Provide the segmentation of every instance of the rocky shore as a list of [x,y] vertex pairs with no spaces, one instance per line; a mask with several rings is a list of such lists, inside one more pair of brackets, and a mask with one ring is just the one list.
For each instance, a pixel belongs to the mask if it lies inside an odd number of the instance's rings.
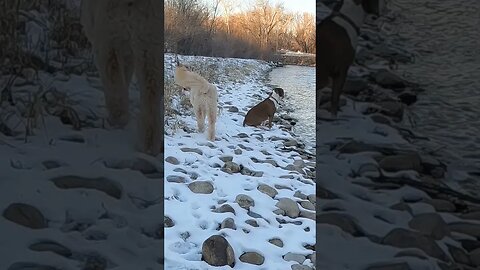
[[[374,25],[366,25],[362,30],[356,62],[351,71],[341,103],[341,112],[337,120],[331,121],[326,110],[319,112],[320,124],[317,128],[317,211],[316,215],[317,229],[317,269],[366,269],[370,270],[417,269],[478,269],[480,262],[480,199],[455,190],[446,184],[446,166],[436,154],[436,149],[427,149],[419,146],[416,142],[429,139],[417,133],[411,126],[408,107],[417,100],[417,95],[423,91],[418,84],[404,80],[401,75],[396,73],[396,66],[414,60],[413,52],[405,52],[399,44],[390,44]],[[325,110],[329,105],[329,93],[326,89],[320,101]]]
[[[286,111],[278,110],[275,123],[271,130],[242,126],[243,118],[249,108],[265,98],[272,88],[267,85],[267,75],[273,66],[261,61],[251,60],[180,56],[180,61],[187,64],[218,87],[220,114],[217,123],[217,138],[215,142],[207,141],[204,134],[197,134],[196,122],[188,102],[182,107],[182,95],[173,95],[172,102],[176,113],[167,117],[167,133],[165,137],[165,269],[209,269],[213,266],[230,266],[234,269],[315,269],[315,153],[305,149],[305,144],[291,132],[293,121]],[[170,84],[173,74],[173,56],[167,54],[165,58],[166,81]]]

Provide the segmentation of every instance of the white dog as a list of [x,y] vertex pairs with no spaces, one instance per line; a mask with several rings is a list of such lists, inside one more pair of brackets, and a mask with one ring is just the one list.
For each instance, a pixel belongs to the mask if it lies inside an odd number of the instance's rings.
[[190,89],[190,101],[193,107],[197,121],[198,131],[202,133],[205,129],[205,119],[208,114],[208,139],[211,141],[215,141],[215,129],[217,114],[218,93],[216,87],[198,74],[189,70],[184,66],[179,64],[178,59],[177,60],[177,65],[175,71],[175,83],[186,89]]
[[82,0],[81,9],[81,20],[86,36],[92,44],[96,64],[105,93],[105,98],[108,115],[108,123],[115,128],[122,128],[129,122],[129,85],[134,71],[139,84],[141,104],[139,119],[140,127],[140,151],[154,155],[163,151],[163,127],[161,123],[163,116],[163,106],[162,97],[163,87],[161,81],[163,74],[163,43],[162,32],[159,28],[163,23],[162,2],[157,0]]

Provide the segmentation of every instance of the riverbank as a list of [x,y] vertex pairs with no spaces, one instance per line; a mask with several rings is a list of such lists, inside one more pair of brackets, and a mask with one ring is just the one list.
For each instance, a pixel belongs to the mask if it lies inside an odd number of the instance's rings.
[[[266,97],[271,90],[268,84],[267,76],[272,67],[265,62],[254,60],[180,56],[180,62],[189,66],[218,87],[220,114],[217,121],[217,138],[215,142],[207,141],[205,135],[196,133],[196,122],[186,95],[179,95],[181,89],[173,86],[174,57],[170,54],[165,54],[165,79],[168,89],[172,92],[170,105],[172,113],[166,116],[165,160],[165,269],[212,269],[207,262],[222,261],[234,263],[233,269],[314,269],[315,257],[315,173],[314,154],[304,150],[304,143],[290,133],[290,119],[277,118],[271,130],[242,126],[243,118],[248,109]],[[214,244],[225,247],[221,253],[210,251]],[[229,245],[233,252],[224,252]],[[276,116],[285,114],[280,109]]]
[[[328,119],[329,113],[324,110],[319,113],[320,124],[317,128],[317,240],[317,268],[323,269],[473,269],[479,266],[480,199],[459,191],[449,186],[445,179],[448,174],[447,167],[436,154],[437,149],[420,147],[416,142],[430,139],[417,133],[410,123],[410,106],[415,103],[422,90],[418,84],[406,81],[401,75],[396,73],[396,66],[414,60],[414,53],[403,50],[401,44],[389,44],[376,27],[366,25],[362,30],[356,63],[351,69],[342,100],[342,111],[334,122]],[[325,90],[320,102],[328,109],[329,94]]]

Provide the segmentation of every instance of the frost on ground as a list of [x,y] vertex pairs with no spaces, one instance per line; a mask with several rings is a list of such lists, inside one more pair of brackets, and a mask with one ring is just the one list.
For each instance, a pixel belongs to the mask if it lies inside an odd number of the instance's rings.
[[[271,130],[242,126],[243,119],[248,109],[266,97],[271,89],[265,85],[264,79],[271,68],[266,62],[251,60],[180,56],[180,62],[189,66],[218,87],[220,112],[217,122],[216,142],[207,142],[206,135],[196,132],[196,120],[187,101],[182,107],[182,94],[172,95],[172,114],[166,118],[165,155],[165,269],[213,269],[208,262],[219,261],[232,262],[233,269],[314,269],[315,223],[315,194],[314,172],[315,166],[313,155],[302,149],[303,144],[278,122]],[[234,253],[211,254],[207,251],[211,246],[203,243],[210,237],[215,235],[224,236]],[[174,56],[167,53],[165,57],[165,79],[168,89],[176,89],[173,85]],[[219,269],[230,269],[229,265]]]
[[408,106],[414,103],[422,91],[417,84],[406,81],[390,69],[391,63],[406,64],[412,59],[412,55],[401,48],[402,44],[391,44],[373,27],[365,26],[362,31],[356,62],[352,68],[341,99],[341,112],[336,120],[329,119],[329,93],[326,88],[320,95],[320,102],[323,109],[316,115],[321,119],[317,131],[317,238],[316,261],[318,269],[331,270],[349,269],[390,270],[478,269],[480,265],[480,199],[449,186],[447,168],[434,149],[419,148],[418,142],[429,140],[411,128]]

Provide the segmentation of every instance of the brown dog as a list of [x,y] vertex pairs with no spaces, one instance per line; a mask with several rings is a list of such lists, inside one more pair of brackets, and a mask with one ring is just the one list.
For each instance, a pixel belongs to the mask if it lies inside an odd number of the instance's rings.
[[366,14],[371,14],[380,15],[380,12],[383,8],[383,0],[343,0],[336,6],[331,14],[317,25],[317,56],[319,60],[317,64],[317,110],[320,106],[320,91],[327,86],[332,86],[331,107],[332,116],[336,116],[338,111],[340,95],[343,89],[349,67],[353,64],[358,36]]
[[247,113],[244,120],[243,125],[254,126],[258,126],[265,125],[267,122],[270,129],[272,126],[273,117],[280,103],[284,97],[284,90],[281,88],[275,88],[266,99],[261,102],[250,109]]

